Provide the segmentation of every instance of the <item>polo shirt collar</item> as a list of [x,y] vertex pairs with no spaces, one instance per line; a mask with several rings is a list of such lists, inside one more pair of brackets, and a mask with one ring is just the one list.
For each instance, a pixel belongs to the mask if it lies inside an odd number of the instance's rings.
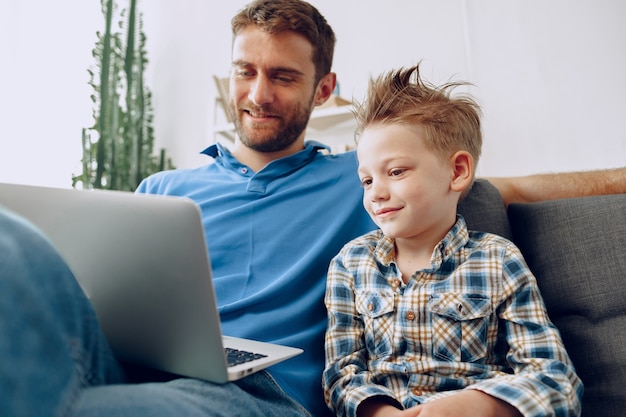
[[[267,165],[282,164],[282,161],[287,161],[286,163],[291,166],[295,165],[299,166],[316,157],[319,151],[325,150],[330,153],[331,149],[329,146],[316,141],[305,141],[303,150],[289,156],[279,159]],[[229,165],[238,169],[244,166],[237,160],[225,146],[220,143],[216,143],[204,149],[200,153],[211,157],[217,160],[221,159]]]
[[228,170],[236,173],[242,177],[247,178],[247,191],[260,194],[264,194],[268,191],[268,186],[276,180],[287,177],[313,161],[319,154],[321,150],[331,151],[329,147],[323,144],[313,141],[307,141],[303,150],[291,155],[272,161],[259,171],[255,173],[247,166],[239,162],[226,147],[218,143],[210,146],[201,152],[214,158],[216,163]]

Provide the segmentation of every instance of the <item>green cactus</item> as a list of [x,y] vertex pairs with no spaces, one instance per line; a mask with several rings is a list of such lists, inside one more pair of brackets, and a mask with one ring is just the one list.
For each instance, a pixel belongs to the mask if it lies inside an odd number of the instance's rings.
[[[72,177],[72,186],[77,187],[134,191],[143,178],[157,171],[174,168],[171,159],[165,157],[165,151],[161,150],[158,156],[153,154],[154,135],[153,122],[153,113],[150,90],[144,85],[144,71],[148,61],[145,49],[146,38],[142,26],[142,15],[137,10],[137,0],[129,0],[129,8],[117,13],[117,6],[114,0],[101,0],[102,11],[105,18],[105,29],[104,34],[97,32],[98,39],[92,53],[96,61],[96,70],[88,69],[90,77],[89,85],[93,88],[92,101],[94,105],[93,115],[94,123],[92,127],[82,129],[82,173]],[[116,19],[117,31],[112,27]]]

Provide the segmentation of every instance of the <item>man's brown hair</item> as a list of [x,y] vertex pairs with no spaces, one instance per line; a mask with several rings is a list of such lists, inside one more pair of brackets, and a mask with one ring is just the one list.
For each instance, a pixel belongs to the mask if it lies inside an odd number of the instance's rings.
[[273,34],[289,31],[297,33],[305,37],[311,44],[313,48],[313,55],[312,60],[316,69],[315,80],[316,85],[324,75],[328,74],[331,70],[336,39],[332,29],[326,20],[316,8],[307,2],[299,0],[257,0],[250,3],[241,10],[232,18],[231,22],[233,37],[236,37],[241,30],[252,25],[268,33]]

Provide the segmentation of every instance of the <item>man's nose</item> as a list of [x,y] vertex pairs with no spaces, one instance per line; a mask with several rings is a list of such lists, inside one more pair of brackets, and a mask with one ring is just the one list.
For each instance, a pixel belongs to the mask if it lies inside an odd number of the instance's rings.
[[269,103],[273,101],[273,86],[270,80],[266,77],[262,76],[258,76],[251,85],[248,98],[252,102],[257,105],[263,105]]

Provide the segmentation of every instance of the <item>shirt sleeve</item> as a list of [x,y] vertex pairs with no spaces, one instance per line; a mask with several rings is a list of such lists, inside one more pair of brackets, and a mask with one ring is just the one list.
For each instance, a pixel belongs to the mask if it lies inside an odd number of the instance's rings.
[[535,278],[526,264],[518,248],[511,244],[505,252],[502,275],[502,298],[497,311],[502,336],[508,348],[505,358],[513,373],[487,379],[469,387],[484,392],[509,403],[518,409],[525,417],[546,415],[563,416],[579,416],[581,411],[580,399],[582,395],[583,387],[563,344],[559,332],[549,319]]
[[398,408],[402,409],[400,402],[395,398],[392,391],[372,381],[372,374],[368,369],[368,355],[364,340],[364,327],[356,308],[354,287],[352,275],[344,265],[343,256],[345,250],[332,260],[329,269],[325,301],[328,313],[328,325],[325,342],[326,366],[323,375],[323,384],[325,400],[327,404],[338,416],[355,417],[358,406],[366,399],[377,396]]

